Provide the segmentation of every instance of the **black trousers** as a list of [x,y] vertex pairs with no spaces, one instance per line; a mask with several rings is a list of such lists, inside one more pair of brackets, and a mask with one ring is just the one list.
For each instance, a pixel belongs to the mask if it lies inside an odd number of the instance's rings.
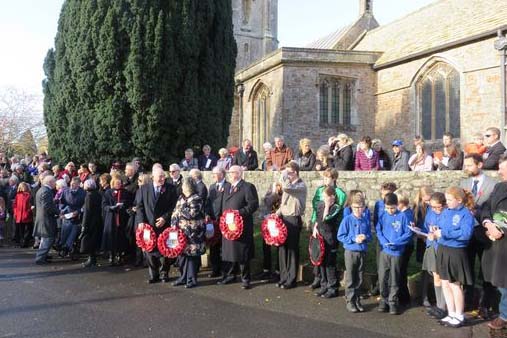
[[353,251],[345,250],[344,255],[345,265],[346,269],[345,274],[345,295],[347,302],[355,303],[359,300],[361,283],[362,285],[364,266],[364,259],[366,255],[366,252]]
[[163,278],[168,276],[170,267],[175,261],[175,259],[165,257],[158,252],[158,250],[151,252],[146,252],[145,255],[148,264],[149,270],[149,275],[150,279],[157,279],[161,277]]
[[414,245],[407,245],[401,258],[400,265],[400,277],[399,302],[402,304],[410,304],[411,298],[408,288],[408,269],[409,261],[414,250]]
[[287,239],[284,245],[279,247],[279,256],[280,278],[280,283],[291,284],[295,284],[297,279],[297,273],[299,266],[299,245],[302,221],[300,216],[282,216],[283,221],[287,228]]
[[15,236],[14,238],[16,243],[19,243],[23,246],[27,246],[32,238],[33,228],[33,223],[16,223],[15,226]]
[[220,274],[222,269],[221,250],[221,242],[220,240],[217,244],[210,246],[209,250],[211,267],[213,273],[216,274]]
[[237,273],[239,267],[239,269],[241,274],[241,278],[242,282],[246,282],[249,283],[251,279],[250,266],[250,259],[249,261],[243,262],[223,262],[224,274],[224,279],[235,278]]
[[325,251],[322,263],[319,267],[321,289],[324,290],[325,289],[329,292],[337,293],[338,288],[338,282],[336,266],[337,254],[337,249],[336,244],[332,246],[325,242]]
[[197,276],[200,265],[200,256],[187,256],[183,255],[179,260],[179,267],[181,276],[179,277],[179,281],[185,282],[186,284],[197,283]]

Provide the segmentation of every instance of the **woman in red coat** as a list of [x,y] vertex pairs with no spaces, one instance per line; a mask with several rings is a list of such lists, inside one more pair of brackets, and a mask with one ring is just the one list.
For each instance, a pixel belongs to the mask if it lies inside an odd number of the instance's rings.
[[18,243],[24,248],[28,246],[30,241],[33,230],[33,217],[31,196],[29,184],[21,182],[18,187],[17,192],[13,204],[13,211],[14,219],[16,227],[15,238],[16,243]]

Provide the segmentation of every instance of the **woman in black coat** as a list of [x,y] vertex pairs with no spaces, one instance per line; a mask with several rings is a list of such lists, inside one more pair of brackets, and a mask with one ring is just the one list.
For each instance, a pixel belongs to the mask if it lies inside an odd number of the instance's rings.
[[305,138],[300,140],[299,145],[299,150],[297,158],[297,162],[300,168],[300,171],[312,171],[315,165],[316,159],[315,155],[311,149],[311,139]]
[[113,177],[111,181],[111,189],[106,190],[103,195],[102,206],[104,217],[104,226],[101,249],[105,253],[109,253],[109,262],[114,266],[123,263],[123,257],[127,249],[128,244],[126,234],[126,229],[129,218],[127,210],[132,207],[134,196],[129,192],[123,188],[123,183],[120,177]]
[[84,189],[86,192],[85,200],[83,210],[83,216],[81,226],[81,233],[80,237],[81,241],[81,245],[80,252],[89,255],[87,261],[83,263],[83,267],[90,267],[96,265],[96,252],[100,244],[100,241],[103,229],[102,218],[102,197],[98,191],[96,186],[96,182],[92,179],[84,181]]
[[334,161],[334,165],[335,169],[340,170],[354,170],[354,156],[352,146],[353,140],[345,134],[341,134],[337,136],[337,148],[335,148],[333,157]]

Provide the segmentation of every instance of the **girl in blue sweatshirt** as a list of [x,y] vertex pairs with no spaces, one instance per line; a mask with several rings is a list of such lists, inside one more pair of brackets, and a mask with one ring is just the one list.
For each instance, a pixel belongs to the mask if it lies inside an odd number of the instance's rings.
[[386,312],[388,309],[391,314],[395,315],[399,314],[399,293],[401,274],[401,260],[405,247],[412,238],[412,231],[408,228],[409,222],[406,215],[397,209],[398,201],[396,194],[392,193],[388,193],[384,198],[385,210],[378,222],[376,226],[376,231],[381,250],[379,257],[378,274],[380,293],[381,299],[378,307],[379,312]]
[[436,266],[437,272],[441,279],[443,291],[448,311],[448,315],[440,321],[442,324],[452,327],[461,327],[464,323],[464,293],[462,287],[464,285],[470,285],[472,282],[472,275],[466,251],[466,248],[473,233],[474,219],[471,212],[468,207],[473,207],[473,195],[457,187],[451,187],[446,190],[445,195],[448,208],[443,212],[440,229],[433,232],[438,239],[437,263]]
[[337,237],[340,242],[342,242],[345,250],[344,254],[346,271],[345,272],[345,295],[347,303],[346,307],[348,311],[355,313],[365,311],[360,302],[360,294],[359,290],[362,283],[362,279],[364,268],[364,260],[367,249],[367,244],[372,238],[371,234],[370,219],[365,219],[364,215],[365,205],[365,200],[361,191],[352,195],[349,208],[351,208],[352,213],[345,217],[342,221],[339,228]]
[[436,302],[436,306],[428,309],[428,315],[437,319],[441,319],[447,316],[445,301],[442,290],[440,277],[437,272],[436,266],[438,246],[437,238],[435,237],[434,232],[441,227],[441,223],[443,212],[446,207],[445,193],[436,192],[431,195],[430,202],[430,208],[427,212],[422,226],[421,231],[428,234],[426,241],[426,248],[424,252],[422,267],[422,273],[427,273],[433,276],[433,280]]

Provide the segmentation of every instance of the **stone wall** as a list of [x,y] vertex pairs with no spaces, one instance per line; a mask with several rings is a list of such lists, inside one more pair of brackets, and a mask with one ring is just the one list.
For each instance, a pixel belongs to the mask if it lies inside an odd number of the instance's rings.
[[[448,187],[454,185],[459,185],[460,180],[466,177],[462,171],[445,171],[424,173],[414,172],[367,172],[339,171],[338,186],[348,193],[350,190],[357,189],[364,191],[367,197],[369,207],[372,211],[376,200],[380,198],[380,187],[383,182],[395,182],[400,189],[411,192],[411,197],[414,198],[419,188],[424,185],[430,185],[437,191],[443,191]],[[245,172],[244,179],[256,185],[261,202],[263,196],[272,184],[279,179],[280,175],[278,172],[264,172],[257,171],[253,172]],[[300,176],[304,181],[308,188],[307,205],[305,219],[307,225],[312,211],[311,201],[317,188],[323,183],[320,172],[301,172]],[[204,171],[204,182],[208,185],[212,183],[211,173]],[[497,172],[487,172],[487,176],[498,177]]]

